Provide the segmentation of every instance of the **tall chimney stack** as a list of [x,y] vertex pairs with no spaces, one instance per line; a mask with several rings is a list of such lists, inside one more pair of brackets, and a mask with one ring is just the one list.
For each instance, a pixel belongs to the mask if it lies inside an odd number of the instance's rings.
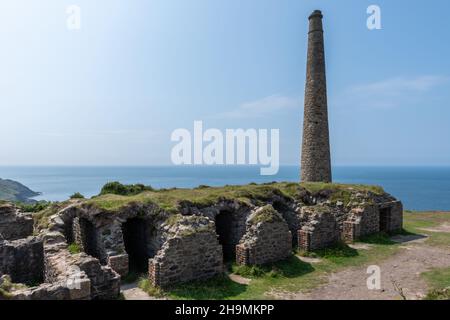
[[309,17],[309,25],[306,81],[304,109],[303,138],[301,168],[301,180],[304,182],[332,182],[330,150],[328,119],[325,63],[324,44],[322,21],[323,16],[320,10],[315,10]]

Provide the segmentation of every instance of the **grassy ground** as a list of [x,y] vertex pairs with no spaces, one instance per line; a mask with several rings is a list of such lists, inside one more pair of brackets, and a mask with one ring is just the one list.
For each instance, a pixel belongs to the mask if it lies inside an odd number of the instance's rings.
[[427,295],[426,299],[433,300],[450,300],[450,268],[444,268],[440,269],[434,269],[428,272],[423,273],[422,276],[424,277],[431,289]]
[[[428,235],[430,237],[426,240],[426,244],[436,246],[450,248],[450,233],[446,232],[435,232],[424,230],[422,229],[432,229],[438,227],[446,222],[450,222],[450,212],[427,212],[421,213],[405,212],[405,227],[412,232],[424,234]],[[439,299],[443,299],[450,300],[450,268],[445,268],[441,269],[434,269],[428,272],[423,273],[422,276],[426,281],[431,289],[430,290],[426,298],[434,300]]]
[[[385,235],[375,235],[359,241],[371,245],[371,250],[356,250],[342,244],[330,249],[316,251],[307,255],[321,258],[321,262],[312,264],[301,261],[294,255],[286,261],[260,267],[239,267],[234,265],[230,267],[231,271],[252,280],[249,285],[244,285],[233,282],[226,276],[219,276],[210,280],[193,282],[177,286],[158,293],[173,299],[265,299],[275,298],[270,294],[278,291],[296,292],[305,292],[325,283],[331,273],[350,267],[363,265],[384,260],[396,253],[401,245],[392,241]],[[428,232],[419,229],[423,227],[429,228],[436,227],[445,222],[450,222],[450,213],[418,213],[406,212],[404,224],[405,228],[404,234],[428,234],[426,244],[434,246],[450,246],[450,233]],[[423,275],[429,283],[431,288],[438,290],[448,287],[450,283],[450,269],[434,270]],[[141,285],[151,294],[154,290],[145,279]],[[429,293],[429,298],[436,298],[433,291]]]
[[404,228],[410,232],[415,233],[428,235],[429,237],[426,241],[427,244],[435,246],[445,247],[450,248],[450,233],[442,232],[433,232],[424,230],[421,228],[435,228],[441,225],[446,222],[450,224],[450,212],[405,212],[404,217]]
[[168,211],[175,211],[180,200],[190,201],[200,206],[206,206],[211,205],[220,198],[227,198],[247,202],[251,199],[252,201],[263,200],[271,198],[274,194],[283,195],[287,197],[296,197],[301,191],[305,189],[313,193],[322,190],[332,190],[334,195],[331,196],[331,200],[335,199],[348,199],[351,193],[357,191],[368,192],[368,191],[379,194],[383,193],[383,189],[376,186],[352,185],[317,183],[273,183],[261,185],[253,184],[239,186],[211,187],[203,186],[193,189],[165,189],[143,192],[136,195],[129,196],[125,196],[113,194],[107,194],[92,198],[86,202],[106,210],[114,211],[132,202],[149,203],[156,203],[162,208]]

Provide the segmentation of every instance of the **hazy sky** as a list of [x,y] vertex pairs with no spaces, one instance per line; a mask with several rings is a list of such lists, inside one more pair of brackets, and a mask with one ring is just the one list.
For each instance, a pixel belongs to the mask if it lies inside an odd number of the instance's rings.
[[[299,163],[306,59],[307,17],[315,9],[321,9],[324,15],[332,154],[334,165],[429,165],[450,165],[450,2],[446,0],[425,1],[393,0],[344,0],[340,1],[298,0],[71,0],[2,0],[0,7],[0,165],[151,165],[170,163],[171,133],[176,128],[192,129],[194,120],[203,120],[205,128],[280,128],[281,162],[285,164]],[[380,5],[382,12],[382,30],[368,30],[366,8],[372,4]],[[71,31],[66,26],[66,7],[73,4],[81,8],[81,30]]]

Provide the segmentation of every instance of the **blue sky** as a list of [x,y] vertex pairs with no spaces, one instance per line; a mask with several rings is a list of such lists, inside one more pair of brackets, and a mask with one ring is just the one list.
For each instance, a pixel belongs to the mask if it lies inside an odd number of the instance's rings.
[[[333,165],[450,165],[450,58],[450,18],[450,2],[443,0],[430,1],[298,0],[121,0],[44,0],[40,1],[6,0],[0,3],[0,159],[0,165],[145,165],[170,164],[171,132],[178,128],[192,129],[194,120],[203,120],[205,128],[280,128],[281,164],[299,163],[306,59],[307,17],[315,9],[321,9],[324,15],[332,157]],[[81,8],[81,30],[71,31],[66,28],[66,8],[73,3]],[[367,8],[371,3],[381,7],[382,29],[369,31],[366,26]]]

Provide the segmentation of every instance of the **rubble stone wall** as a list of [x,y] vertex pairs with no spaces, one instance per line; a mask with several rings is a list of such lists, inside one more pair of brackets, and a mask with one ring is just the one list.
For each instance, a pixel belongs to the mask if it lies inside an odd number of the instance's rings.
[[155,257],[149,260],[149,277],[150,281],[154,286],[165,287],[178,283],[201,279],[205,279],[224,272],[223,263],[222,248],[219,243],[214,228],[214,224],[210,219],[198,217],[186,217],[184,221],[198,219],[203,223],[200,226],[196,223],[190,227],[177,230],[165,243],[161,249]]
[[43,282],[44,278],[44,257],[43,242],[35,237],[29,237],[29,238],[11,241],[0,241],[0,274],[7,274],[11,277],[12,281],[16,283],[35,284]]
[[[82,280],[83,284],[88,278],[90,284],[89,295],[89,299],[115,299],[119,296],[120,290],[120,276],[108,266],[104,266],[100,264],[99,260],[84,253],[72,254],[68,251],[66,243],[62,234],[55,234],[47,238],[44,246],[45,254],[45,279],[47,283],[58,283],[73,284],[74,281]],[[87,294],[79,291],[75,291],[70,294],[83,296]],[[83,286],[81,289],[85,290]]]
[[341,239],[347,242],[351,242],[356,240],[362,237],[376,233],[380,231],[380,213],[379,209],[377,205],[368,205],[361,207],[353,208],[350,212],[346,221],[345,220]]
[[17,208],[11,204],[0,204],[0,240],[15,240],[28,237],[33,234],[33,220],[30,214],[23,213]]
[[236,260],[238,264],[247,265],[260,265],[283,260],[290,256],[292,252],[292,236],[287,224],[280,214],[271,205],[257,209],[248,219],[246,233],[236,248]]
[[340,240],[340,231],[334,216],[328,208],[324,207],[319,208],[314,208],[306,207],[302,208],[302,214],[308,215],[309,220],[298,232],[299,244],[299,248],[306,251],[316,250],[331,246]]

